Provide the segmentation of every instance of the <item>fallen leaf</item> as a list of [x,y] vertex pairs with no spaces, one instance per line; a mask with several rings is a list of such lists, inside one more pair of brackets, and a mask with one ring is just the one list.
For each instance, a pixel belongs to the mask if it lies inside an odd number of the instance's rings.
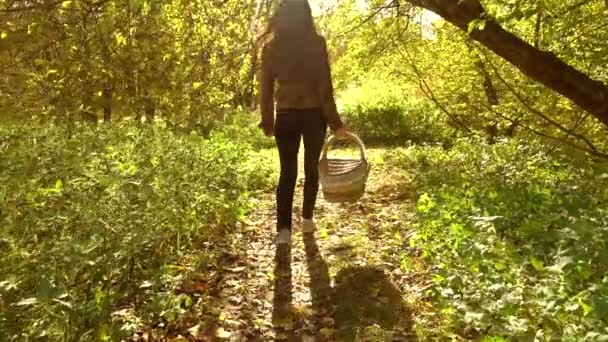
[[195,291],[200,293],[201,292],[205,292],[208,288],[208,287],[205,283],[199,282],[197,282],[195,286]]
[[277,332],[275,336],[275,340],[288,340],[289,336],[287,333],[283,332]]
[[232,333],[232,332],[227,331],[220,327],[216,332],[216,337],[220,338],[221,339],[227,339],[231,337]]
[[335,330],[330,328],[324,328],[319,331],[322,337],[327,338],[325,339],[330,339],[334,334]]
[[322,321],[322,325],[325,327],[330,328],[334,327],[335,323],[334,319],[330,317],[324,317]]
[[187,280],[184,283],[183,288],[184,292],[189,293],[187,294],[201,293],[205,292],[208,290],[208,286],[205,282]]
[[302,342],[314,342],[316,340],[314,336],[304,335],[302,337]]
[[153,286],[153,283],[149,281],[144,281],[140,287],[142,289],[144,289],[149,288]]
[[188,330],[189,333],[195,338],[200,338],[200,328],[201,324],[200,323],[189,329]]
[[244,266],[240,266],[242,267],[227,268],[229,267],[224,268],[224,269],[233,273],[240,273],[246,270],[246,267]]
[[327,230],[325,229],[321,229],[319,232],[319,238],[324,239],[328,238],[329,236],[329,234]]
[[236,296],[233,296],[228,299],[229,303],[233,305],[240,305],[242,303],[242,299]]

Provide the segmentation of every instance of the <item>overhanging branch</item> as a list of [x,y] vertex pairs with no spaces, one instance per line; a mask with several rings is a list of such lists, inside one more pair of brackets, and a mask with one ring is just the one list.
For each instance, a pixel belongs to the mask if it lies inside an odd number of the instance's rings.
[[469,24],[475,20],[481,19],[485,21],[484,30],[475,29],[470,33],[470,37],[479,42],[495,53],[515,66],[525,75],[565,96],[600,120],[604,125],[608,127],[608,85],[593,79],[560,59],[552,53],[540,50],[504,29],[494,20],[486,16],[485,10],[479,0],[405,0],[412,4],[434,12],[465,32],[469,32]]

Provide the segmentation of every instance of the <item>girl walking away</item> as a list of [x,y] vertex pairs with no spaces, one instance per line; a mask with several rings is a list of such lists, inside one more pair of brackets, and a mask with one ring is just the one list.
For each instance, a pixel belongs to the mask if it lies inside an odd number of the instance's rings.
[[262,51],[261,106],[262,120],[260,126],[267,136],[275,136],[280,156],[281,171],[277,194],[277,243],[282,244],[290,244],[291,240],[293,200],[297,176],[298,155],[301,139],[304,143],[304,157],[305,179],[303,209],[302,214],[304,232],[314,232],[315,228],[313,213],[319,187],[318,165],[328,126],[332,129],[337,137],[345,139],[348,135],[338,114],[334,98],[332,82],[325,39],[316,32],[311,10],[308,0],[281,0],[270,22],[269,31],[271,38],[264,46]]

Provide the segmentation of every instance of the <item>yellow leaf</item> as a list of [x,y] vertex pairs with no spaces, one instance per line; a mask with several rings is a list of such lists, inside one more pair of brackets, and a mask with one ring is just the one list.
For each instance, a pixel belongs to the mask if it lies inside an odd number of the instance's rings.
[[325,229],[321,229],[319,232],[319,237],[322,239],[327,239],[329,236],[329,234],[327,230]]
[[8,33],[4,31],[0,33],[0,38],[2,39],[6,39],[8,35]]
[[72,2],[73,1],[63,1],[61,5],[64,8],[69,8],[71,6]]
[[127,44],[127,40],[125,36],[121,33],[120,32],[115,35],[116,44],[119,46],[123,46]]

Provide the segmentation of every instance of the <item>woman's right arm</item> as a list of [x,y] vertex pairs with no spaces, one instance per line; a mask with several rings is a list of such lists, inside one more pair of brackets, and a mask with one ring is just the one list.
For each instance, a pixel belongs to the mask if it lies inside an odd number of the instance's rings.
[[322,52],[322,59],[321,82],[320,89],[321,93],[322,109],[329,126],[334,132],[344,127],[343,124],[338,113],[335,101],[333,84],[327,49],[327,45],[325,39],[321,36]]

